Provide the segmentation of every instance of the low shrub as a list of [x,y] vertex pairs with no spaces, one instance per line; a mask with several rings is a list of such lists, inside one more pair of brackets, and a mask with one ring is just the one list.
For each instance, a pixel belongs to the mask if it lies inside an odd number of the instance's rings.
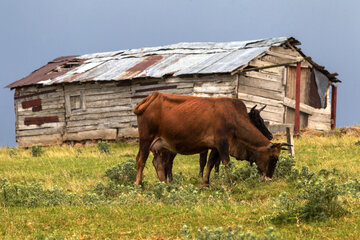
[[9,157],[13,157],[16,156],[16,153],[14,149],[12,148],[10,148],[8,153],[9,155]]
[[132,185],[135,183],[137,171],[136,173],[136,161],[134,160],[128,160],[113,166],[113,167],[106,170],[105,176],[116,185]]
[[280,235],[274,233],[274,227],[269,227],[263,235],[257,235],[249,231],[244,231],[243,227],[239,226],[235,228],[230,227],[223,229],[222,227],[218,228],[209,228],[205,227],[196,231],[196,233],[192,233],[189,229],[187,225],[184,225],[180,231],[179,236],[184,240],[194,239],[205,240],[229,240],[227,239],[236,240],[272,240],[281,239]]
[[285,155],[281,155],[277,163],[274,173],[274,177],[277,178],[285,178],[291,175],[292,169],[295,165],[295,161],[293,156],[289,155],[283,156]]
[[50,190],[44,190],[41,183],[35,183],[27,184],[23,182],[19,184],[9,184],[6,178],[1,180],[0,187],[0,201],[1,205],[6,206],[23,206],[27,207],[50,206],[55,206],[63,204],[71,204],[76,202],[73,196],[74,196],[63,191],[63,189],[56,187]]
[[[223,183],[231,183],[229,184],[243,183],[245,182],[251,184],[256,183],[260,181],[260,176],[258,172],[256,164],[251,165],[248,163],[244,165],[246,166],[240,167],[236,167],[236,166],[231,160],[226,167],[222,165],[221,164],[219,174],[216,180],[220,180]],[[218,181],[217,181],[212,185],[216,184],[217,185],[222,184]]]
[[288,193],[285,192],[280,194],[277,203],[275,207],[277,210],[273,219],[276,223],[277,221],[284,222],[291,222],[297,220],[323,220],[332,217],[337,217],[345,214],[346,210],[339,201],[340,196],[344,195],[343,187],[337,183],[333,176],[337,170],[330,171],[326,170],[321,170],[317,173],[310,172],[307,166],[303,166],[301,172],[294,168],[291,177],[294,181],[297,178],[296,187],[300,191],[292,196]]
[[43,153],[43,151],[41,145],[33,145],[32,148],[32,156],[34,157],[38,157],[42,155]]
[[101,153],[110,154],[111,152],[110,145],[109,143],[105,141],[102,141],[97,144],[97,145],[100,152]]

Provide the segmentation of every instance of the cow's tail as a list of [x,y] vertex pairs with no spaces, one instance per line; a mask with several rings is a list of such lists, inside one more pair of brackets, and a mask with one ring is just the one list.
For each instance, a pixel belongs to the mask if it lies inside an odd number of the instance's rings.
[[147,108],[156,98],[159,94],[159,92],[155,91],[151,95],[145,98],[139,103],[134,107],[133,112],[137,115],[141,115]]

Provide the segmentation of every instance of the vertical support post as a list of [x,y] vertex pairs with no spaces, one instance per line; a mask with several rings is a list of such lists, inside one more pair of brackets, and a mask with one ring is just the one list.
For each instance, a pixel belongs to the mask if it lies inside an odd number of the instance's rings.
[[286,127],[286,131],[287,143],[292,144],[290,145],[293,145],[288,148],[288,152],[293,156],[295,156],[294,142],[293,133],[292,127]]
[[335,129],[336,127],[336,113],[337,97],[337,87],[336,85],[332,85],[332,90],[331,107],[331,129]]
[[295,104],[295,115],[294,132],[294,136],[299,136],[300,132],[300,89],[301,71],[301,64],[300,61],[297,65],[296,70],[296,85]]

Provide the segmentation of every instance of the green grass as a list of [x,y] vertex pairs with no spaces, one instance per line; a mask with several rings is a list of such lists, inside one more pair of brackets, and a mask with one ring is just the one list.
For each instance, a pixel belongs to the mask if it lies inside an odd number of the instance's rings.
[[[198,203],[193,205],[182,205],[166,204],[160,201],[137,203],[125,205],[110,203],[90,205],[63,205],[52,207],[5,207],[0,201],[0,239],[44,239],[48,238],[61,239],[173,239],[179,238],[179,231],[185,223],[193,231],[205,227],[222,227],[242,225],[246,231],[262,234],[269,226],[274,226],[276,232],[286,239],[357,239],[360,234],[360,207],[357,199],[347,202],[348,214],[337,218],[333,217],[322,221],[295,221],[291,223],[276,224],[269,219],[274,213],[274,205],[279,194],[285,191],[294,194],[298,191],[294,185],[283,179],[274,179],[274,182],[258,182],[254,184],[245,183],[239,186],[240,191],[230,191],[230,199],[217,204]],[[43,148],[44,152],[41,156],[33,157],[30,149],[4,148],[0,149],[0,179],[7,178],[11,184],[23,182],[40,182],[46,190],[57,186],[69,193],[83,194],[100,182],[106,182],[105,173],[107,169],[121,162],[135,158],[138,148],[137,144],[111,144],[111,154],[101,153],[96,145],[76,147],[67,146]],[[355,178],[360,179],[360,147],[354,144],[360,139],[351,135],[341,137],[307,137],[295,139],[296,159],[296,167],[306,165],[313,171],[336,168],[340,171],[339,181],[344,182]],[[177,155],[174,165],[174,173],[182,172],[186,178],[185,184],[193,184],[200,186],[201,181],[198,177],[199,165],[198,161],[199,155],[189,156]],[[144,179],[150,188],[158,181],[151,161],[153,156],[149,156],[144,173]],[[206,194],[214,194],[223,179],[216,181],[211,177],[211,188],[202,192]],[[244,166],[245,162],[236,162],[236,167]]]

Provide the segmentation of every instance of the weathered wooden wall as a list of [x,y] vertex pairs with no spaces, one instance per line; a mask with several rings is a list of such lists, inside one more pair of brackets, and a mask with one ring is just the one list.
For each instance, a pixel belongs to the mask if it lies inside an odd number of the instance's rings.
[[20,147],[24,147],[39,143],[46,145],[47,144],[58,144],[63,142],[62,136],[64,132],[65,121],[64,95],[62,86],[48,86],[40,87],[33,86],[29,87],[16,88],[15,97],[16,129],[16,139]]

